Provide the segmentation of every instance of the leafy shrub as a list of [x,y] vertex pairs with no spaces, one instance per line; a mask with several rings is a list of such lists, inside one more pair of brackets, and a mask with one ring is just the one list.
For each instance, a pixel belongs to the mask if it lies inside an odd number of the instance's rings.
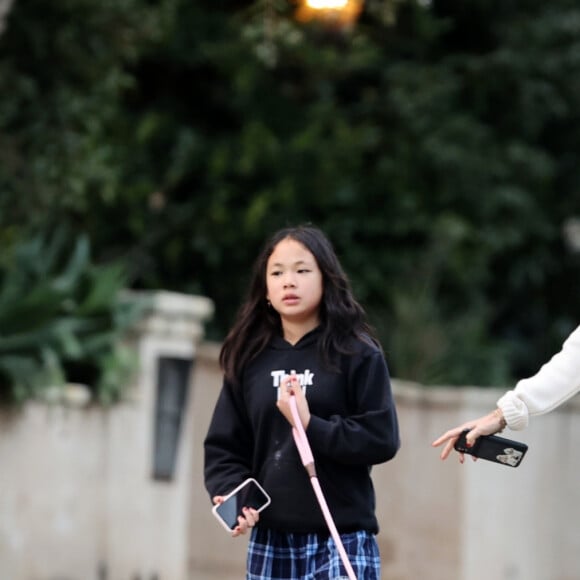
[[101,403],[109,403],[118,399],[132,366],[132,355],[122,341],[123,335],[140,314],[142,303],[121,299],[121,292],[125,285],[126,277],[124,267],[119,263],[95,264],[91,262],[89,239],[85,236],[73,237],[70,232],[62,229],[51,234],[39,234],[16,244],[4,254],[0,269],[0,393],[5,400],[19,402],[37,395],[45,389],[68,381],[87,383]]

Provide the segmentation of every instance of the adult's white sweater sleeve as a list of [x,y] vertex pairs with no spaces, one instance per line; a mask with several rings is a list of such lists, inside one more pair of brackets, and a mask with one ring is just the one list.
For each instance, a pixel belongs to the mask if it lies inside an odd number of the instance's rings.
[[524,429],[528,424],[530,416],[543,414],[552,410],[580,391],[580,325],[572,333],[565,341],[561,350],[542,366],[534,376],[518,381],[514,389],[509,391],[498,400],[497,405],[501,410],[509,427],[515,430]]

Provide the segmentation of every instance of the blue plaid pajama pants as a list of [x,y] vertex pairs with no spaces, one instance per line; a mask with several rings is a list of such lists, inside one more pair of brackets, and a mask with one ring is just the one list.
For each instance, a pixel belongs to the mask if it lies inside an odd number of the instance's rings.
[[[348,579],[347,574],[333,539],[330,535],[316,534],[285,533],[256,527],[252,531],[248,548],[246,580],[337,580],[341,578]],[[358,580],[380,580],[380,557],[377,543],[374,535],[364,530],[340,535],[345,549]]]

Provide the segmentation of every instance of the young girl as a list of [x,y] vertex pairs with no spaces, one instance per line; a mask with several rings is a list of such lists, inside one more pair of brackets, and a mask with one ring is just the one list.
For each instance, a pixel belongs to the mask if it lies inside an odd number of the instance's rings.
[[224,372],[224,382],[205,441],[205,484],[214,503],[221,503],[222,497],[248,477],[256,477],[271,497],[271,504],[259,514],[253,508],[245,511],[232,535],[237,536],[251,529],[246,576],[248,580],[334,579],[347,576],[293,439],[289,396],[294,393],[300,417],[314,455],[320,485],[358,580],[380,579],[380,559],[375,536],[378,532],[374,491],[370,475],[371,466],[392,459],[399,448],[398,424],[385,357],[365,320],[365,313],[353,296],[347,278],[327,237],[317,228],[306,226],[281,230],[272,237],[255,264],[249,295],[223,344],[219,359]]

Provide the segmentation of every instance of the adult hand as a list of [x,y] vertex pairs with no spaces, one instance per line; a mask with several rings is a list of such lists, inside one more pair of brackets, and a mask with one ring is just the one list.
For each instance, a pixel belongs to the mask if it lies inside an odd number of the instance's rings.
[[[253,508],[243,507],[243,516],[238,516],[238,525],[232,530],[232,537],[236,537],[245,534],[249,529],[254,527],[259,520],[259,512]],[[214,496],[212,500],[214,504],[221,504],[224,500],[224,496]]]
[[[442,460],[446,459],[452,451],[459,436],[465,429],[470,430],[466,437],[466,442],[468,446],[472,446],[480,435],[490,435],[501,431],[505,426],[505,420],[500,410],[496,409],[490,413],[477,419],[466,422],[461,425],[449,430],[432,442],[432,446],[435,447],[445,444],[440,456]],[[462,464],[465,458],[463,453],[459,453],[459,459]]]
[[294,422],[290,407],[290,397],[294,394],[298,411],[303,426],[305,431],[310,421],[310,413],[307,401],[298,379],[294,373],[282,379],[280,387],[280,394],[277,403],[278,408],[292,426],[295,427]]

